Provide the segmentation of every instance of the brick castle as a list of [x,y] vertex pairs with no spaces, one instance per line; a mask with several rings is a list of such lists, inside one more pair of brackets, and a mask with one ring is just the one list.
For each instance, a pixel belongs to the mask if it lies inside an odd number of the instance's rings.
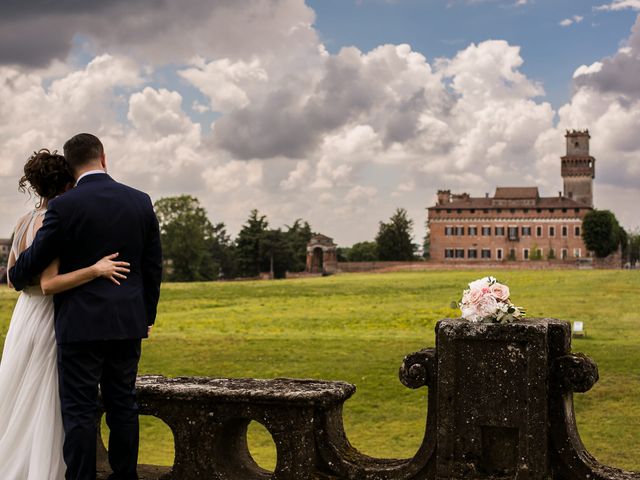
[[593,180],[595,176],[595,160],[589,153],[589,131],[573,131],[566,132],[566,155],[561,158],[561,173],[565,190],[554,197],[541,197],[537,187],[497,187],[494,196],[472,197],[468,193],[452,194],[450,190],[438,190],[436,205],[428,208],[428,226],[430,233],[430,255],[434,261],[453,262],[459,261],[472,262],[512,260],[517,261],[527,261],[535,259],[574,261],[579,258],[591,256],[585,247],[582,238],[582,221],[587,212],[593,209]]

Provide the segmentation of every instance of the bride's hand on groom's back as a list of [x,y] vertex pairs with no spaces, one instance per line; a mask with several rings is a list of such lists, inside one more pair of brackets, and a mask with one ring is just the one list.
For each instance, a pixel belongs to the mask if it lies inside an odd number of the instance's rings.
[[126,274],[130,273],[129,269],[130,265],[128,262],[114,260],[118,257],[119,253],[115,253],[104,257],[94,264],[93,268],[97,277],[102,277],[110,280],[117,285],[120,285],[120,280],[127,280]]

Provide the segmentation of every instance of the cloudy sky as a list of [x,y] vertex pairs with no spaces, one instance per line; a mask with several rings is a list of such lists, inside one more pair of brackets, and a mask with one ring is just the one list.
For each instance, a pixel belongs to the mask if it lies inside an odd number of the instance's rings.
[[105,144],[112,176],[158,197],[186,193],[199,197],[214,221],[224,221],[234,235],[253,207],[268,215],[273,226],[284,226],[300,216],[342,245],[374,238],[378,221],[389,217],[397,206],[406,208],[414,220],[416,241],[424,235],[425,208],[434,203],[436,189],[445,187],[479,196],[500,186],[538,185],[544,195],[556,195],[562,186],[559,170],[566,128],[590,128],[592,153],[597,159],[595,206],[613,210],[628,229],[640,225],[636,207],[640,200],[640,0],[246,0],[114,0],[98,2],[79,0],[4,0],[0,6],[0,236],[10,235],[14,220],[34,203],[17,192],[17,180],[27,155],[39,148],[60,149],[67,138],[83,130],[98,134]]

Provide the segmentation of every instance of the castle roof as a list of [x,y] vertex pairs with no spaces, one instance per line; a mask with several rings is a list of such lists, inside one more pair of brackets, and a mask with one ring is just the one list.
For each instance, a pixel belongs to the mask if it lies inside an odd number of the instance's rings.
[[494,196],[495,199],[539,199],[539,192],[537,187],[497,187]]
[[438,204],[429,208],[436,209],[486,209],[509,208],[560,208],[574,209],[577,208],[591,208],[590,206],[564,196],[546,197],[540,197],[538,187],[497,187],[494,197],[487,196],[485,197],[472,197],[467,194],[457,195],[451,195],[451,201]]

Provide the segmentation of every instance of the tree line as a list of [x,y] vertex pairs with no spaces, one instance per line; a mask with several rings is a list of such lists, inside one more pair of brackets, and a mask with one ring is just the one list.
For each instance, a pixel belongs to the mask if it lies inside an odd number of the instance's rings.
[[583,220],[582,231],[582,237],[587,249],[593,252],[596,257],[603,258],[618,251],[622,254],[622,260],[633,265],[640,260],[640,231],[628,232],[620,225],[615,215],[610,210],[600,210],[594,209],[586,214]]
[[[313,234],[310,224],[299,218],[284,228],[271,228],[266,216],[259,213],[257,209],[252,210],[236,238],[232,240],[223,222],[212,223],[197,198],[187,195],[159,199],[154,205],[159,220],[165,265],[165,281],[204,281],[242,277],[255,277],[264,272],[270,272],[274,278],[283,278],[287,272],[303,272],[306,266],[306,248]],[[364,262],[381,261],[408,261],[417,259],[418,246],[412,243],[413,221],[408,218],[406,209],[398,208],[387,222],[380,221],[375,240],[356,243],[350,247],[338,247],[338,261]],[[621,249],[624,261],[633,265],[640,260],[640,231],[627,232],[619,224],[614,214],[607,210],[593,210],[586,215],[583,222],[582,234],[585,246],[597,256],[602,258]],[[424,239],[422,256],[428,259],[430,242],[428,230]],[[0,254],[0,265],[6,265],[6,255]]]
[[[165,267],[165,281],[204,281],[242,277],[255,277],[267,271],[275,278],[284,278],[287,272],[303,272],[306,267],[307,245],[314,233],[309,223],[300,218],[282,228],[272,228],[266,216],[253,208],[235,239],[231,238],[223,222],[213,223],[197,198],[187,195],[159,199],[154,205],[159,222]],[[418,246],[411,243],[413,223],[408,217],[406,210],[398,208],[388,222],[379,222],[379,229],[374,241],[357,243],[351,247],[338,249],[338,261],[413,260]]]

